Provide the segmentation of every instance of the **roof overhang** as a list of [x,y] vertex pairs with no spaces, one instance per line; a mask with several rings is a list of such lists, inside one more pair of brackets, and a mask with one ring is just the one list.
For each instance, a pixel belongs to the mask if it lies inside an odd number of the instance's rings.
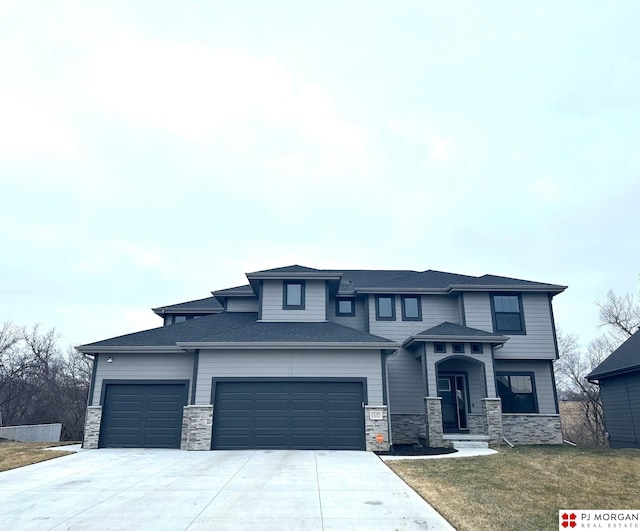
[[501,345],[508,341],[510,337],[497,335],[485,336],[455,335],[436,335],[438,334],[422,335],[418,334],[413,336],[412,336],[402,343],[403,348],[407,348],[418,342],[456,342],[479,343],[489,343],[493,346]]
[[74,347],[78,352],[85,354],[114,353],[143,353],[147,354],[162,353],[171,353],[184,354],[185,348],[175,346],[101,346],[82,345]]
[[536,285],[532,286],[514,285],[469,285],[453,284],[446,287],[440,288],[381,288],[372,287],[356,288],[355,292],[361,294],[438,294],[443,295],[462,292],[534,292],[558,294],[565,290],[568,286],[550,285]]
[[623,369],[614,370],[602,373],[597,374],[593,377],[591,374],[586,377],[588,381],[593,383],[597,383],[601,380],[613,377],[621,376],[630,373],[640,372],[640,365],[635,365],[637,366],[627,367]]
[[337,350],[335,349],[366,350],[370,350],[389,349],[394,350],[400,347],[400,344],[395,342],[287,342],[204,342],[178,342],[177,345],[185,349],[210,349],[214,350],[227,349],[294,349],[299,350],[322,349]]

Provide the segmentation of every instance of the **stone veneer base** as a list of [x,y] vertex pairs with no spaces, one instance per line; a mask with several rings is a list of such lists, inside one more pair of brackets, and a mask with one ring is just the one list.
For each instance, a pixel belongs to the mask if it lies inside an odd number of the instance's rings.
[[394,444],[416,444],[421,439],[426,438],[426,427],[424,414],[399,414],[391,413],[391,423],[392,439]]
[[183,414],[181,444],[180,448],[184,450],[194,451],[211,450],[213,415],[213,405],[200,406],[191,405],[183,407]]
[[99,440],[102,412],[102,406],[88,406],[87,408],[82,448],[89,449],[97,449],[99,445]]
[[560,415],[554,414],[502,414],[502,424],[504,437],[510,442],[514,444],[562,444],[563,440]]

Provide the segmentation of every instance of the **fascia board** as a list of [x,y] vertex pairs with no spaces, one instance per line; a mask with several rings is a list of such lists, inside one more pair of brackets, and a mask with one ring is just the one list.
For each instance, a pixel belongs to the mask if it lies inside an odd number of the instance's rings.
[[370,287],[368,288],[356,288],[355,292],[359,294],[399,294],[397,295],[406,294],[446,294],[450,290],[447,288],[376,288]]
[[568,286],[554,285],[535,285],[531,286],[527,285],[465,285],[455,284],[448,287],[448,292],[475,292],[480,291],[484,292],[488,291],[495,292],[550,292],[556,294],[563,292]]
[[591,375],[591,374],[587,376],[587,380],[591,382],[598,381],[612,377],[621,376],[626,374],[640,371],[640,364],[635,366],[629,367],[622,369],[613,370],[601,373],[596,373],[595,377]]
[[296,342],[178,342],[177,346],[187,349],[278,349],[282,348],[303,350],[316,349],[369,349],[396,349],[400,347],[400,343],[392,342],[308,342],[304,343]]
[[457,335],[415,335],[406,340],[403,344],[403,348],[409,346],[415,342],[445,342],[449,341],[473,343],[484,343],[499,344],[504,343],[509,340],[509,337],[503,336],[479,336]]
[[101,346],[81,345],[74,347],[78,352],[87,354],[104,353],[173,353],[184,354],[186,349],[174,346]]
[[294,279],[325,280],[341,280],[341,274],[314,273],[312,272],[293,272],[289,273],[281,272],[275,273],[262,273],[258,274],[254,273],[245,274],[249,280],[274,280],[281,279],[286,280]]

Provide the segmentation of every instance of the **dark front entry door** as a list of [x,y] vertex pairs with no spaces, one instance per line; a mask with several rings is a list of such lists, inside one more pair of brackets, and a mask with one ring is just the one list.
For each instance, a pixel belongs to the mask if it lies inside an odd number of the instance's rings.
[[438,375],[438,389],[439,395],[442,399],[443,431],[448,432],[464,431],[468,429],[467,418],[467,405],[466,382],[465,376],[461,374],[455,375],[445,375]]

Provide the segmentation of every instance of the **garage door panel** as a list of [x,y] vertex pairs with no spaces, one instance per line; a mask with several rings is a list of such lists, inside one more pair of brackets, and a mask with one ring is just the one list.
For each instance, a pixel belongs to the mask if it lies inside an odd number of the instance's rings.
[[[288,448],[311,449],[315,448],[364,449],[364,416],[362,405],[364,392],[362,382],[293,381],[292,380],[247,382],[231,381],[220,381],[216,383],[214,401],[213,448],[222,449],[257,448]],[[242,416],[243,430],[233,430],[238,424],[234,416]]]
[[105,399],[100,440],[100,447],[141,447],[180,448],[183,407],[187,404],[187,388],[186,384],[138,383],[123,383],[106,383]]

